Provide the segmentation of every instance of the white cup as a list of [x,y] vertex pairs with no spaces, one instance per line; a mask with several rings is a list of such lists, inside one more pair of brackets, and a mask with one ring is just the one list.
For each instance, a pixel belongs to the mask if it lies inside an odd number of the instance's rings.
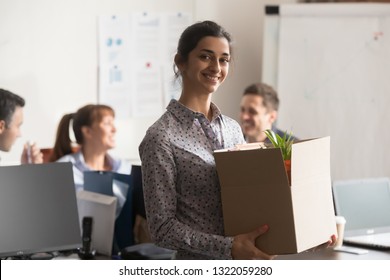
[[336,216],[335,218],[336,222],[337,232],[337,240],[335,246],[336,247],[341,247],[343,243],[344,232],[346,220],[343,216]]

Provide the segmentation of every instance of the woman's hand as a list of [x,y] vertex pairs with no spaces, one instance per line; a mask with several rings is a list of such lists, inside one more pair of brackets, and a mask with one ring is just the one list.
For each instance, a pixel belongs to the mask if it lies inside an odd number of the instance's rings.
[[262,259],[269,260],[275,258],[275,255],[269,255],[265,253],[258,249],[255,245],[255,241],[258,237],[267,232],[269,228],[268,225],[264,225],[258,228],[253,231],[248,233],[238,235],[234,237],[233,242],[231,253],[233,259],[243,259],[249,260]]
[[336,243],[337,239],[335,235],[333,234],[328,241],[308,251],[312,251],[314,252],[318,250],[324,249],[329,247],[333,247]]

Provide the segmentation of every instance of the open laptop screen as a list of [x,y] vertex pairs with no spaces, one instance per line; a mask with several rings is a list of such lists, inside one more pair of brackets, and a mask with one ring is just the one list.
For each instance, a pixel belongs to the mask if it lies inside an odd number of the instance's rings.
[[17,256],[26,256],[39,252],[48,252],[75,249],[81,247],[81,234],[73,175],[72,164],[68,162],[62,163],[31,164],[16,166],[0,166],[0,222],[1,226],[0,235],[0,257]]
[[345,226],[345,231],[358,230],[364,230],[376,228],[390,227],[390,183],[389,178],[369,178],[365,179],[356,180],[334,181],[333,184],[333,192],[336,214],[345,217],[347,222]]

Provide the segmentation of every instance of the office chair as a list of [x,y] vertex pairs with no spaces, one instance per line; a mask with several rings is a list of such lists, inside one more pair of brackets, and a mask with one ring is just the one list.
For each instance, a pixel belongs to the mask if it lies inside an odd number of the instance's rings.
[[132,166],[130,187],[128,192],[126,201],[119,216],[116,221],[114,235],[114,243],[113,252],[119,253],[122,259],[136,259],[140,260],[151,259],[156,259],[161,260],[168,259],[172,259],[175,253],[175,251],[160,247],[152,243],[145,243],[135,244],[134,227],[136,216],[137,214],[146,219],[145,207],[144,203],[141,166],[137,165]]

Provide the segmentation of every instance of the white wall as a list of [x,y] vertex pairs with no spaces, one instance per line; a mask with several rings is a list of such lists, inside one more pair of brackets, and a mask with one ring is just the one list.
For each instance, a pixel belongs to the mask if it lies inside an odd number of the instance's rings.
[[264,9],[265,5],[274,5],[286,3],[297,3],[297,0],[243,0],[239,1],[227,0],[197,0],[196,13],[197,20],[211,19],[225,27],[232,36],[234,41],[233,52],[233,62],[229,77],[213,98],[214,102],[219,106],[223,113],[237,120],[239,115],[239,106],[242,93],[245,87],[253,82],[261,82],[263,42],[263,31]]
[[[264,4],[292,3],[298,1],[228,0],[147,0],[137,1],[115,0],[34,0],[0,0],[0,87],[10,90],[24,97],[27,102],[25,110],[25,121],[22,128],[23,136],[18,140],[10,153],[1,153],[2,164],[11,164],[18,163],[23,143],[29,139],[37,142],[40,147],[51,147],[54,142],[56,127],[62,115],[75,110],[86,103],[95,103],[97,99],[98,82],[97,78],[97,16],[99,15],[149,10],[154,11],[179,11],[192,12],[194,20],[213,19],[226,28],[232,35],[235,41],[234,65],[230,77],[213,99],[220,106],[224,113],[234,118],[238,117],[238,106],[242,90],[247,84],[259,80],[261,76],[262,30]],[[129,159],[138,159],[138,145],[146,131],[156,118],[117,121],[117,148],[111,153]]]

